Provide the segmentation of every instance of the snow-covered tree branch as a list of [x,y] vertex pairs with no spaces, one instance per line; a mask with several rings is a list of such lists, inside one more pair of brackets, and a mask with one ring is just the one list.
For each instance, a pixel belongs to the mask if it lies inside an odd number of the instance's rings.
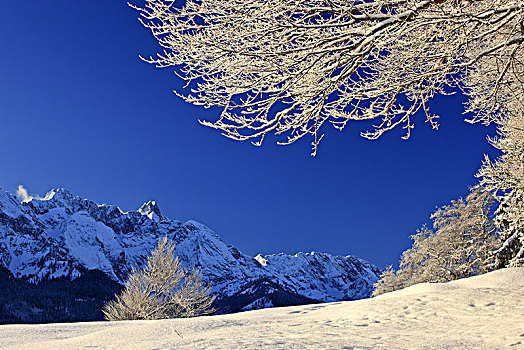
[[498,201],[499,205],[495,213],[495,222],[501,232],[503,243],[495,252],[499,267],[512,266],[524,266],[524,109],[520,101],[512,101],[516,105],[520,105],[513,110],[520,110],[520,114],[511,114],[502,122],[499,131],[499,137],[491,140],[492,145],[502,152],[502,156],[493,162],[486,156],[482,167],[477,175],[486,191],[492,193]]
[[250,140],[259,146],[267,134],[284,135],[279,144],[289,144],[307,135],[313,135],[313,155],[322,137],[321,128],[326,122],[341,130],[351,120],[375,120],[375,126],[361,135],[372,140],[398,126],[405,128],[405,138],[409,137],[415,113],[422,110],[432,128],[438,128],[437,117],[430,112],[428,103],[435,95],[452,93],[458,87],[470,97],[466,110],[472,114],[468,121],[488,123],[499,120],[507,111],[507,101],[523,97],[522,75],[524,71],[524,4],[518,0],[189,0],[177,4],[171,0],[146,0],[143,7],[131,5],[140,12],[142,24],[149,28],[164,50],[159,56],[144,59],[159,67],[173,66],[181,78],[187,80],[191,93],[176,92],[188,102],[208,108],[217,106],[223,109],[218,120],[201,122],[220,131],[234,140]]

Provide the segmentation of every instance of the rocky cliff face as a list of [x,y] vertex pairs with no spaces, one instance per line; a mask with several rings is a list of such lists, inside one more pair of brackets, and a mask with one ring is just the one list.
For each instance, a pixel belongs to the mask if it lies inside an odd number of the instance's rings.
[[58,189],[49,192],[44,199],[34,199],[26,203],[19,203],[14,196],[6,192],[0,192],[0,265],[14,277],[37,285],[44,281],[56,279],[72,281],[85,275],[89,271],[100,270],[113,282],[122,283],[130,266],[139,266],[161,237],[166,236],[176,243],[176,252],[184,266],[200,268],[204,280],[213,284],[213,292],[217,297],[217,306],[223,313],[256,308],[328,301],[360,299],[370,295],[373,283],[378,279],[379,269],[368,262],[352,256],[335,256],[315,252],[309,253],[247,256],[231,245],[226,245],[217,234],[203,224],[193,221],[183,223],[164,216],[154,201],[146,203],[136,212],[123,212],[116,206],[97,204],[89,200],[75,196],[65,189]]

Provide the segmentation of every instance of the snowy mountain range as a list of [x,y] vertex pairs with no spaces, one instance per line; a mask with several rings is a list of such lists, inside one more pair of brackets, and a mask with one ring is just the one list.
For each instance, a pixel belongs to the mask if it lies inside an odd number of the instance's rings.
[[[247,256],[234,247],[223,242],[217,234],[204,225],[195,221],[180,222],[164,216],[154,201],[147,202],[134,212],[124,212],[115,206],[96,203],[74,195],[64,188],[50,191],[43,199],[34,199],[21,203],[14,195],[0,191],[0,268],[10,281],[25,280],[27,290],[29,285],[38,285],[46,281],[60,280],[63,285],[85,277],[91,271],[101,271],[105,277],[96,277],[97,283],[112,283],[117,286],[122,284],[131,266],[140,266],[144,259],[156,245],[160,237],[166,236],[176,243],[176,252],[185,268],[196,267],[200,269],[204,280],[213,284],[212,293],[217,297],[216,306],[222,313],[269,307],[317,302],[360,299],[369,296],[380,272],[378,268],[366,261],[352,256],[337,256],[315,252],[307,253]],[[0,280],[0,298],[2,285]]]

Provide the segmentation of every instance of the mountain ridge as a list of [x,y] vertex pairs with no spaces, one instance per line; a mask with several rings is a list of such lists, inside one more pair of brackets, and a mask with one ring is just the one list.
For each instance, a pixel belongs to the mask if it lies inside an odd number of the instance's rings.
[[90,270],[100,270],[113,281],[122,285],[130,266],[140,266],[161,237],[166,236],[176,243],[176,252],[183,266],[200,268],[204,281],[213,283],[212,293],[216,296],[221,312],[231,312],[261,307],[290,305],[307,302],[319,302],[360,299],[370,296],[373,283],[377,280],[380,270],[369,262],[352,256],[335,256],[325,253],[298,253],[294,255],[279,254],[248,256],[232,245],[224,243],[218,235],[204,224],[191,220],[184,222],[167,218],[162,212],[155,201],[146,202],[136,211],[123,212],[118,206],[97,203],[74,195],[66,189],[56,189],[47,193],[44,198],[36,198],[20,203],[14,195],[0,191],[0,267],[6,268],[14,277],[38,284],[42,281],[63,278],[73,280],[80,277]]

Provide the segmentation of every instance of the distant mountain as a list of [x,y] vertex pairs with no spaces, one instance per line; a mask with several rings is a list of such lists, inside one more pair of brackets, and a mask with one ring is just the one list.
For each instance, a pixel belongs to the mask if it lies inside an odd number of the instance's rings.
[[[200,269],[204,280],[213,284],[212,293],[217,297],[215,306],[223,313],[277,306],[293,305],[318,302],[361,299],[370,296],[373,283],[378,279],[379,269],[365,260],[350,256],[335,256],[318,252],[307,253],[247,256],[231,245],[226,245],[217,234],[203,224],[193,221],[182,223],[164,216],[154,201],[147,202],[136,212],[123,212],[116,206],[99,204],[72,194],[67,189],[58,189],[49,192],[43,199],[35,199],[21,204],[16,197],[6,192],[0,192],[0,322],[37,322],[91,320],[102,318],[99,308],[120,289],[130,266],[139,266],[161,237],[166,236],[176,243],[176,252],[185,267],[196,267]],[[42,295],[47,295],[48,304],[42,304]]]

